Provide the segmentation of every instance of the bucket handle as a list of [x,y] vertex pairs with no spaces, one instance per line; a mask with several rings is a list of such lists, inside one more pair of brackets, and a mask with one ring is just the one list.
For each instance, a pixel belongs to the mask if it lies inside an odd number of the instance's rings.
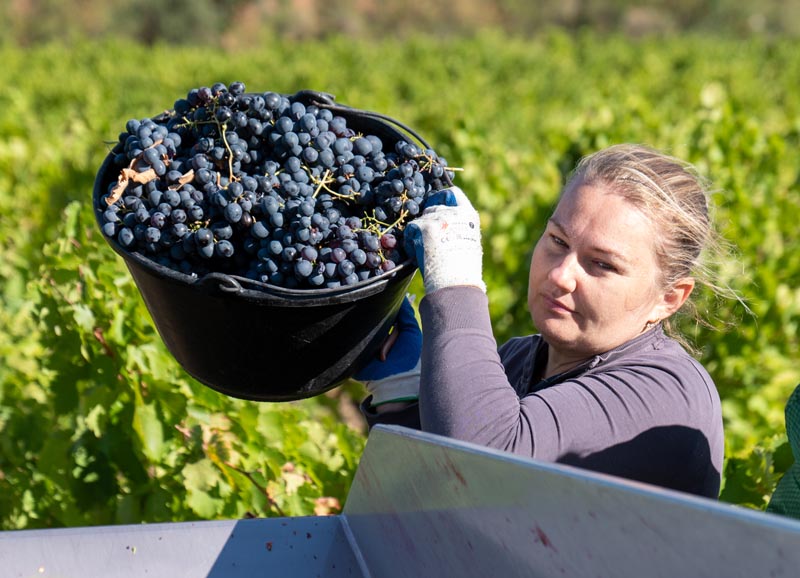
[[[417,140],[424,148],[428,149],[432,148],[423,137],[410,127],[403,123],[387,115],[381,113],[350,107],[336,103],[333,95],[327,93],[310,90],[302,90],[295,94],[295,98],[307,99],[311,104],[325,108],[334,112],[339,112],[359,115],[381,121],[394,126],[400,129]],[[445,172],[444,179],[446,186],[453,186],[453,182]]]
[[200,284],[216,289],[225,293],[239,293],[243,291],[241,284],[235,279],[230,276],[223,273],[211,272],[203,276],[199,281]]
[[333,112],[343,112],[351,114],[355,114],[383,121],[403,130],[410,135],[426,148],[431,148],[425,140],[415,131],[411,128],[390,116],[375,112],[342,105],[335,102],[335,96],[329,93],[322,92],[311,90],[300,90],[294,96],[295,99],[305,100],[313,104],[330,110]]

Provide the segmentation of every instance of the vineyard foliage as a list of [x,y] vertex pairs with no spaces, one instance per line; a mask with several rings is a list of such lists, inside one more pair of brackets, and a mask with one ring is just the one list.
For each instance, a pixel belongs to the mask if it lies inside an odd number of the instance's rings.
[[[784,433],[783,406],[800,377],[798,342],[800,315],[800,252],[796,235],[800,206],[800,56],[792,42],[690,37],[655,40],[554,33],[524,41],[488,33],[471,38],[365,42],[345,38],[299,44],[281,40],[248,52],[104,42],[0,49],[0,357],[0,529],[7,529],[261,516],[337,513],[343,504],[365,441],[365,430],[353,408],[362,391],[354,383],[309,400],[276,404],[240,401],[220,395],[190,378],[165,350],[123,261],[108,248],[95,223],[90,203],[94,174],[128,119],[155,115],[192,87],[241,80],[252,90],[290,93],[307,88],[333,93],[341,103],[386,113],[413,127],[459,170],[457,180],[482,214],[486,280],[498,342],[533,330],[525,305],[529,254],[568,171],[581,156],[616,141],[648,143],[692,162],[714,183],[714,205],[721,231],[733,244],[736,255],[716,267],[722,283],[738,291],[748,306],[701,291],[697,303],[712,327],[683,323],[721,392],[728,441],[722,500],[761,510],[791,458]],[[264,380],[277,362],[264,353]],[[411,288],[422,296],[418,278]]]

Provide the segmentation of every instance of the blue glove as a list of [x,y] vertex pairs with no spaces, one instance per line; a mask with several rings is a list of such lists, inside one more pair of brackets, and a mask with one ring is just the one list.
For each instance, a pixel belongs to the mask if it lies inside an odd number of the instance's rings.
[[416,263],[423,278],[426,294],[441,288],[459,285],[472,285],[486,292],[486,286],[482,279],[482,252],[479,216],[464,193],[457,186],[434,193],[427,201],[425,209],[421,215],[413,220],[405,227],[405,251]]
[[410,300],[406,296],[399,310],[395,324],[389,337],[389,352],[383,352],[354,375],[354,379],[363,383],[372,396],[371,405],[375,406],[396,401],[415,401],[419,398],[420,364],[422,341],[422,333]]

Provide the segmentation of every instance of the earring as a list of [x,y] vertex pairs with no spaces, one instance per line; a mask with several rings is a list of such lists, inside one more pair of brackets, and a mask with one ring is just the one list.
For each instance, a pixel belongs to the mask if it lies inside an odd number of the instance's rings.
[[652,321],[648,321],[645,325],[644,330],[642,331],[647,331],[651,329],[658,323],[657,321],[653,322]]

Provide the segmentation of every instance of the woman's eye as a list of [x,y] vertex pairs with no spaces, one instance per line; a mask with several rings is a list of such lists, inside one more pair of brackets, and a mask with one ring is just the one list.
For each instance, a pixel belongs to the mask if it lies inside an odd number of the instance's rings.
[[605,271],[609,271],[611,272],[616,271],[616,268],[612,265],[606,262],[600,261],[595,261],[595,265],[600,269]]
[[554,235],[550,235],[551,241],[557,245],[564,247],[568,246],[566,242],[562,239]]

